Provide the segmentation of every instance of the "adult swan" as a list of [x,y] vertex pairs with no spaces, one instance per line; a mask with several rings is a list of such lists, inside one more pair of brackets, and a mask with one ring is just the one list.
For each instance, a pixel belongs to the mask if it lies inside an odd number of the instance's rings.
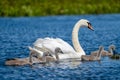
[[74,48],[74,50],[71,45],[70,45],[66,42],[59,38],[47,38],[41,39],[43,38],[38,38],[34,43],[34,47],[30,50],[36,50],[34,51],[40,53],[41,58],[43,54],[42,52],[44,52],[46,50],[52,51],[50,52],[54,54],[55,48],[58,47],[62,50],[64,54],[59,54],[59,59],[66,59],[73,58],[77,58],[81,59],[81,55],[85,55],[85,53],[81,46],[79,42],[78,36],[78,32],[81,26],[82,27],[86,27],[92,30],[93,30],[93,29],[89,21],[85,19],[82,19],[78,21],[75,25],[72,32],[72,41]]

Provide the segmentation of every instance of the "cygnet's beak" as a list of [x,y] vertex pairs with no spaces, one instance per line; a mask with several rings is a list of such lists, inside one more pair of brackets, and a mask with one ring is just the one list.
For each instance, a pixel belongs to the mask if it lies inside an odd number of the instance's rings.
[[91,24],[89,22],[88,24],[88,28],[93,31],[94,31],[94,30]]
[[64,54],[62,50],[60,50],[60,53]]

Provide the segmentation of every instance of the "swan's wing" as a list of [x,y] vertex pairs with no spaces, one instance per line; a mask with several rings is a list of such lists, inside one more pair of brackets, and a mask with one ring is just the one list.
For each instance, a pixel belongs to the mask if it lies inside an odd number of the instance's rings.
[[37,56],[41,57],[43,56],[43,52],[42,51],[35,48],[33,48],[29,46],[30,47],[28,47],[30,51],[36,55],[39,55]]
[[63,40],[59,38],[56,38],[56,40],[60,45],[61,43],[62,50],[66,53],[72,53],[70,52],[75,53],[75,51],[72,46]]
[[43,38],[39,38],[35,41],[34,46],[36,46],[40,48],[44,48],[44,47],[49,49],[50,50],[54,53],[56,47],[62,48],[60,49],[65,53],[73,52],[74,53],[75,52],[73,48],[71,47],[73,46],[71,46],[66,42],[63,40],[59,38],[47,38],[49,37],[42,39]]
[[57,44],[56,40],[52,38],[50,38],[46,37],[48,38],[45,38],[41,39],[43,38],[38,38],[33,44],[35,48],[37,47],[38,48],[43,50],[41,51],[46,51],[46,49],[47,49],[53,53],[54,53],[54,51],[57,45],[58,46],[60,45],[58,44]]
[[35,46],[37,46],[42,47],[42,43],[46,40],[45,39],[39,38],[32,44]]

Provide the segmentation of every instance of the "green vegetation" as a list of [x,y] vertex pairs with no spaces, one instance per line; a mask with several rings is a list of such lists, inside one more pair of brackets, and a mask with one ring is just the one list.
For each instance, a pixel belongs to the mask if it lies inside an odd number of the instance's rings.
[[64,15],[81,14],[96,14],[113,13],[120,13],[120,0],[0,0],[0,16],[38,16],[55,15]]

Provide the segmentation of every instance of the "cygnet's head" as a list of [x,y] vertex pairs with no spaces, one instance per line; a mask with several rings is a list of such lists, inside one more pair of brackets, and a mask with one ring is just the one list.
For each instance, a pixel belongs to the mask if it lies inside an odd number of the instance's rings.
[[55,50],[56,53],[63,53],[63,52],[58,46]]
[[51,56],[52,58],[52,54],[48,51],[46,51],[45,53],[44,51],[44,56]]
[[80,26],[88,27],[89,29],[94,31],[94,30],[91,24],[88,20],[84,19],[82,19],[78,22],[82,25]]
[[115,45],[111,45],[110,44],[109,49],[115,50]]

